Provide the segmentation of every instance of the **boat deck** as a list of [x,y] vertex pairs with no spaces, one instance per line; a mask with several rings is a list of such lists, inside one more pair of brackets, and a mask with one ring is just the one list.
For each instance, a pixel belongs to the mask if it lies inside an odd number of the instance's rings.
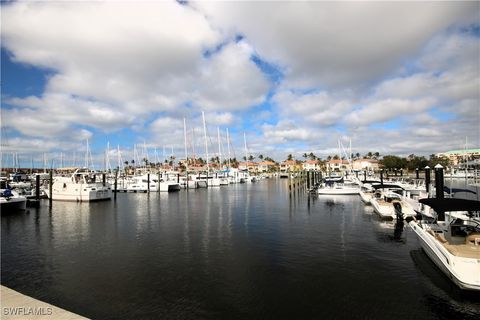
[[472,234],[467,237],[455,237],[449,236],[445,237],[443,233],[432,233],[435,238],[452,254],[459,257],[469,258],[476,259],[480,259],[480,234]]

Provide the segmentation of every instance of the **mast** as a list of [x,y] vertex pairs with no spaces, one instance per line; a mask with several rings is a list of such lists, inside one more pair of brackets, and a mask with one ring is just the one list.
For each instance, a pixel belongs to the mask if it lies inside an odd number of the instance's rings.
[[89,141],[87,137],[86,142],[86,147],[85,162],[85,166],[88,170],[89,166],[89,159],[88,155],[89,151]]
[[209,161],[208,156],[209,158],[208,151],[207,134],[206,128],[205,115],[203,111],[202,110],[202,115],[204,131],[205,151],[206,153],[207,174],[207,179],[208,181],[209,169]]
[[229,134],[228,127],[226,130],[227,140],[228,156],[228,166],[230,169],[230,158],[231,160],[230,147]]
[[186,120],[187,119],[183,118],[184,130],[184,140],[185,158],[185,166],[187,174],[188,174],[188,161],[187,144],[187,137],[186,124]]
[[122,165],[121,161],[121,157],[120,152],[119,144],[117,144],[117,162],[118,170],[121,170]]
[[[245,156],[245,161],[248,162],[248,150],[247,148],[246,135],[244,131],[244,140]],[[247,166],[248,168],[248,163]]]
[[220,133],[220,129],[221,128],[217,127],[217,136],[218,144],[219,160],[219,168],[221,167],[222,159],[221,148]]

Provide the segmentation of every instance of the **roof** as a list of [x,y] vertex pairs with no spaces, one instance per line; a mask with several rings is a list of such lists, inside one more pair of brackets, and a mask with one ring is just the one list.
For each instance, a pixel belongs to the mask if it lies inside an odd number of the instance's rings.
[[449,155],[457,154],[474,153],[480,153],[480,149],[462,149],[458,150],[453,150],[442,153],[445,154],[451,154]]
[[319,164],[319,161],[317,160],[307,160],[303,163],[310,164]]

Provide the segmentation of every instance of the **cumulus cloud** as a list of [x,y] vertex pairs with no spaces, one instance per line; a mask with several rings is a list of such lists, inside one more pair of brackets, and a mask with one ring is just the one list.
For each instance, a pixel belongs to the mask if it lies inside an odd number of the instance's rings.
[[243,34],[262,56],[268,57],[277,64],[286,67],[286,80],[292,87],[307,87],[327,86],[331,87],[360,86],[382,76],[396,66],[405,56],[415,53],[433,34],[457,21],[476,21],[475,13],[478,8],[475,3],[455,3],[451,2],[431,3],[399,3],[359,2],[355,3],[309,2],[288,2],[274,3],[264,2],[253,5],[247,2],[197,2],[193,4],[203,10],[213,22],[227,32]]
[[[8,51],[13,61],[51,70],[43,96],[9,100],[12,107],[21,106],[29,109],[16,109],[5,112],[6,117],[14,121],[9,124],[24,135],[54,135],[64,131],[72,124],[91,126],[106,131],[114,130],[127,126],[137,126],[149,118],[150,114],[159,112],[176,113],[178,108],[189,103],[198,110],[242,110],[262,102],[269,88],[268,80],[250,59],[251,49],[245,42],[228,43],[209,57],[203,56],[206,50],[217,46],[224,41],[219,32],[212,28],[203,15],[190,7],[172,1],[168,2],[44,2],[18,2],[2,6],[2,44]],[[28,117],[32,119],[31,129],[22,128],[19,121]],[[62,123],[57,126],[43,121],[48,117]],[[225,112],[222,120],[217,116],[217,122],[229,122],[228,116]]]
[[298,141],[307,140],[311,139],[316,136],[312,131],[307,128],[299,127],[293,122],[289,121],[280,121],[276,125],[264,124],[262,128],[265,138],[271,143],[278,143],[276,144],[286,143],[290,141]]
[[290,91],[280,91],[272,99],[279,107],[281,113],[287,117],[299,117],[308,122],[312,122],[316,124],[326,126],[335,124],[344,117],[345,113],[351,110],[352,106],[352,102],[346,99],[333,97],[328,93],[324,91],[311,93],[297,93]]
[[395,99],[388,99],[374,102],[363,107],[349,114],[344,118],[346,122],[352,125],[359,126],[385,122],[401,116],[414,114],[425,111],[434,106],[435,100],[430,98],[417,100]]

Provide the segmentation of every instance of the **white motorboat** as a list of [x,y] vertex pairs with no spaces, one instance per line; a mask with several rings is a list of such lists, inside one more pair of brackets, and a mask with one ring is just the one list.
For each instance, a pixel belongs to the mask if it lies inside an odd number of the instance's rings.
[[9,189],[0,189],[0,208],[2,213],[11,213],[25,210],[27,201],[26,197],[19,195],[16,191]]
[[360,189],[359,185],[351,181],[340,179],[342,180],[333,180],[329,179],[324,182],[322,186],[318,188],[317,193],[323,195],[357,195],[360,193]]
[[156,175],[151,175],[149,180],[148,175],[144,174],[145,175],[140,175],[131,177],[127,179],[124,185],[125,191],[130,192],[136,192],[159,191],[159,184],[157,178],[156,180]]
[[169,192],[180,191],[181,187],[181,185],[175,181],[167,180],[166,181],[160,180],[159,185],[159,191],[162,192]]
[[[424,251],[443,273],[455,283],[459,288],[469,290],[480,290],[480,223],[472,219],[464,220],[455,217],[451,222],[443,221],[435,221],[431,223],[413,220],[408,223],[416,234]],[[467,212],[480,211],[480,201],[451,198],[439,199],[427,198],[425,199],[420,199],[419,202],[432,208],[437,212],[452,212],[463,211]]]
[[362,201],[367,204],[370,204],[371,199],[373,196],[375,192],[375,190],[372,186],[371,184],[363,184],[360,189],[359,195],[360,195]]
[[[96,181],[96,176],[94,172],[91,172],[86,169],[78,169],[69,177],[59,176],[54,178],[52,189],[52,200],[71,201],[75,201],[79,202],[88,201],[107,200],[111,199],[111,188],[108,182],[104,184],[101,182]],[[51,196],[49,190],[47,190],[47,196]]]
[[374,185],[373,187],[377,189],[372,198],[371,196],[370,202],[373,207],[375,212],[383,219],[391,219],[400,218],[402,219],[408,216],[415,216],[416,212],[408,201],[405,201],[400,194],[395,192],[391,189],[385,189],[386,185]]

